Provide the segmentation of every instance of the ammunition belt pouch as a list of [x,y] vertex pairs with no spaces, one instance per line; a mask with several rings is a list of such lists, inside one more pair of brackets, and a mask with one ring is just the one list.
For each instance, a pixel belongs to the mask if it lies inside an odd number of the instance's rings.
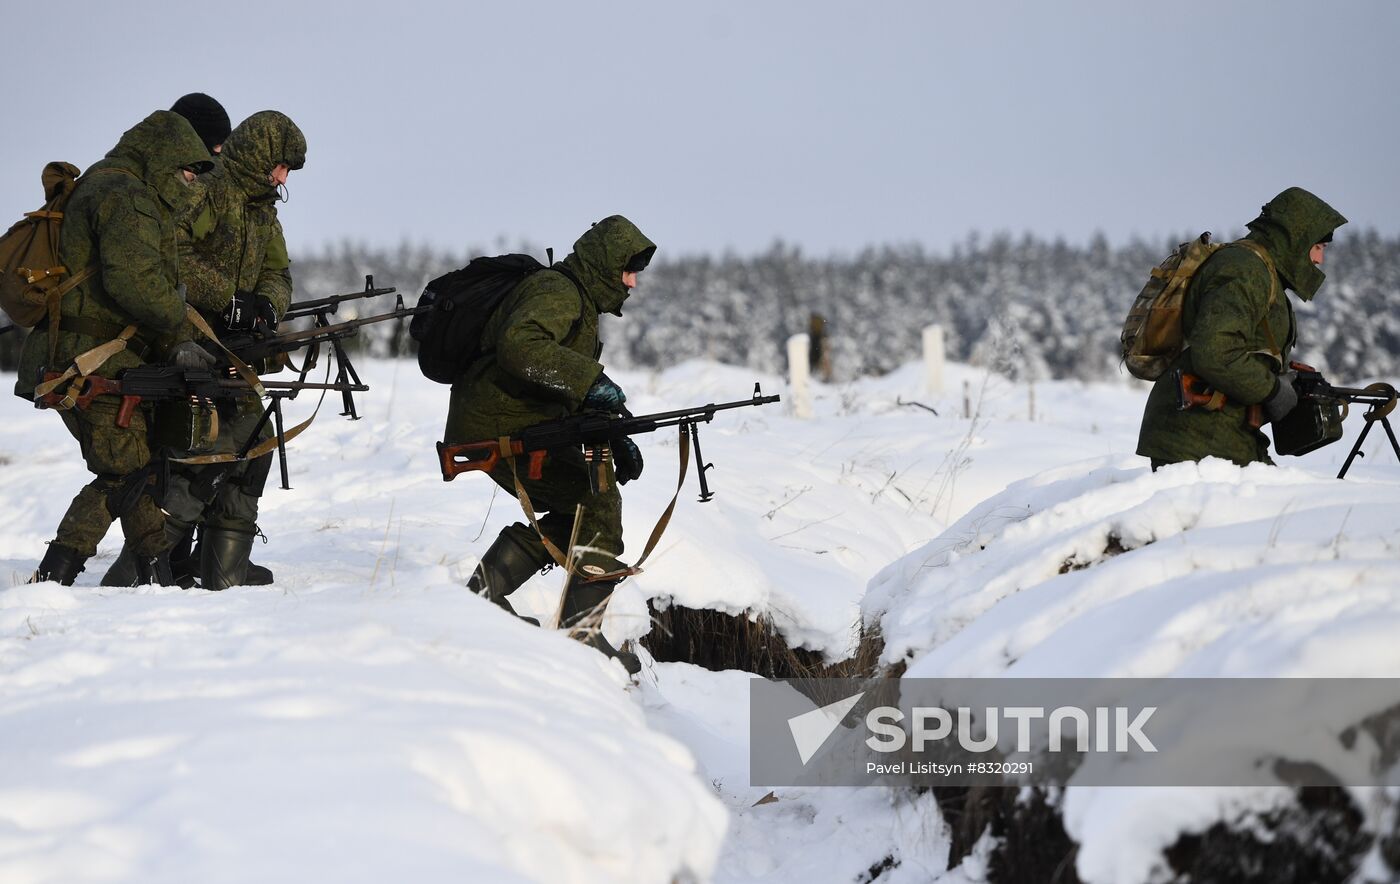
[[1334,399],[1309,398],[1304,398],[1284,417],[1273,422],[1272,427],[1275,451],[1281,455],[1302,455],[1337,441],[1342,437],[1345,414],[1341,403]]
[[194,403],[186,399],[161,401],[155,404],[152,420],[152,446],[157,449],[164,448],[183,454],[206,454],[213,451],[219,434],[219,422],[217,408],[205,403]]

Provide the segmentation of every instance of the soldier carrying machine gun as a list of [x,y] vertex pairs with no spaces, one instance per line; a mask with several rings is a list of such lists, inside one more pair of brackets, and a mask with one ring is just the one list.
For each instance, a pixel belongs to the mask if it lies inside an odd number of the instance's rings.
[[[82,377],[74,389],[54,390],[36,399],[36,407],[88,408],[96,396],[114,395],[122,398],[115,425],[126,429],[141,401],[179,404],[181,415],[170,409],[156,422],[167,448],[191,455],[177,460],[192,463],[229,462],[262,456],[272,449],[255,443],[267,422],[273,421],[283,489],[290,488],[285,443],[310,425],[311,419],[284,431],[281,404],[304,390],[335,391],[342,393],[345,415],[358,419],[352,394],[369,390],[359,377],[342,343],[365,325],[412,316],[418,311],[404,307],[400,294],[394,311],[332,324],[328,318],[343,302],[397,293],[395,288],[375,288],[372,276],[367,276],[365,290],[294,303],[282,318],[315,317],[315,324],[307,329],[282,332],[257,330],[219,338],[228,355],[225,365],[205,370],[162,365],[149,365],[123,369],[113,379],[93,374]],[[217,403],[246,395],[249,390],[256,390],[270,399],[256,427],[234,455],[204,455],[218,434]],[[290,365],[287,354],[310,347],[301,367],[292,366],[299,376],[295,381],[269,381],[243,375],[229,364],[274,361]],[[306,377],[317,365],[321,344],[330,344],[337,373],[332,381],[328,365],[326,383],[307,382]],[[48,371],[42,380],[50,381],[60,375]]]
[[[1275,447],[1278,454],[1300,456],[1339,440],[1343,434],[1342,426],[1352,403],[1368,406],[1363,416],[1366,423],[1337,476],[1343,479],[1356,458],[1364,455],[1361,449],[1372,427],[1378,422],[1383,426],[1396,456],[1400,460],[1400,444],[1387,417],[1396,408],[1398,393],[1391,384],[1373,383],[1364,388],[1338,387],[1327,382],[1319,371],[1304,363],[1290,362],[1291,382],[1298,396],[1298,405],[1285,416],[1272,424]],[[1217,410],[1227,404],[1224,395],[1212,389],[1196,376],[1179,370],[1175,371],[1179,409],[1202,408]],[[1262,407],[1256,405],[1246,409],[1246,422],[1256,430],[1264,424]]]

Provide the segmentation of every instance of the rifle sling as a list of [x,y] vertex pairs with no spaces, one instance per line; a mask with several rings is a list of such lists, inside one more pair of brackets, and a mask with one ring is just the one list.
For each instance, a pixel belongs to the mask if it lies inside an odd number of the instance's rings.
[[[655,525],[639,559],[632,566],[596,576],[584,576],[584,582],[599,582],[619,579],[640,573],[642,565],[655,549],[670,522],[688,471],[689,455],[689,439],[684,425],[680,425],[680,432],[678,481],[675,493]],[[573,557],[567,556],[541,532],[533,505],[516,469],[514,456],[509,456],[509,437],[502,437],[500,444],[503,455],[508,455],[518,499],[527,518],[554,561],[572,575],[576,573],[572,565]]]
[[77,355],[70,366],[52,380],[42,382],[34,388],[34,398],[37,402],[71,379],[73,383],[59,404],[55,407],[60,410],[66,410],[72,408],[82,387],[83,380],[99,368],[118,353],[127,348],[127,343],[135,334],[137,325],[129,325],[122,330],[116,338]]
[[284,444],[295,438],[311,425],[317,416],[328,391],[323,389],[315,409],[310,417],[279,435],[274,433],[272,437],[254,446],[242,457],[233,453],[202,455],[180,458],[172,458],[170,462],[195,465],[249,461],[265,456],[276,450],[279,444]]
[[266,392],[258,376],[249,365],[225,346],[210,325],[199,313],[195,308],[186,304],[186,315],[191,324],[219,347],[229,359],[231,364],[242,379],[246,381],[259,397],[264,397]]

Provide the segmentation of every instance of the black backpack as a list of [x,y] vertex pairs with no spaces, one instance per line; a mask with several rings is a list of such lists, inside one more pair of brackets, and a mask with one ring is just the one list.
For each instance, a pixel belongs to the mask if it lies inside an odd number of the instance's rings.
[[418,360],[421,372],[432,381],[451,385],[482,353],[482,333],[486,323],[505,298],[526,277],[547,267],[526,253],[474,258],[464,267],[432,280],[427,286],[417,303],[418,308],[429,307],[434,309],[413,316],[408,333],[418,345]]

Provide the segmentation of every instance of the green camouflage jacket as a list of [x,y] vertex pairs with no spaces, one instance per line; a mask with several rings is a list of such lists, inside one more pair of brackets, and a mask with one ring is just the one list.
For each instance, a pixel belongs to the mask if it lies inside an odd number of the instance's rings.
[[268,297],[279,316],[288,308],[292,294],[290,262],[276,208],[277,192],[268,177],[274,166],[284,162],[294,169],[303,167],[307,145],[301,131],[287,116],[274,111],[262,111],[246,119],[228,137],[215,170],[199,177],[192,187],[193,202],[182,218],[179,241],[181,279],[187,285],[188,301],[213,324],[238,290]]
[[600,364],[599,314],[619,314],[630,291],[621,282],[623,270],[635,255],[654,252],[656,246],[623,216],[611,216],[595,224],[577,240],[571,253],[552,268],[528,276],[506,299],[489,320],[483,332],[483,354],[453,386],[445,437],[446,442],[476,441],[513,433],[529,425],[575,412],[604,367]]
[[[185,118],[168,111],[156,111],[124,134],[116,146],[82,176],[67,206],[60,234],[60,254],[65,266],[77,270],[96,263],[98,272],[63,296],[61,314],[88,323],[88,333],[103,328],[102,335],[65,330],[61,321],[54,370],[64,369],[78,354],[111,340],[124,327],[134,323],[149,353],[143,358],[138,347],[118,353],[98,370],[103,376],[162,357],[168,347],[188,337],[184,302],[179,295],[175,215],[185,209],[191,192],[181,169],[209,167],[209,153]],[[38,371],[48,362],[49,335],[42,327],[30,333],[24,344],[15,392],[25,399],[31,398]]]
[[[1260,403],[1272,394],[1279,372],[1287,365],[1297,337],[1294,313],[1284,288],[1309,301],[1322,283],[1325,274],[1308,259],[1311,247],[1347,221],[1320,198],[1300,188],[1289,188],[1264,206],[1260,216],[1250,223],[1247,238],[1265,247],[1278,273],[1274,304],[1268,304],[1275,277],[1261,257],[1245,246],[1229,245],[1219,250],[1204,263],[1192,279],[1184,298],[1182,320],[1186,349],[1154,385],[1144,411],[1137,453],[1157,460],[1177,462],[1215,456],[1241,464],[1268,460],[1268,437],[1246,425],[1246,407]],[[1173,369],[1179,367],[1227,396],[1227,404],[1219,412],[1196,408],[1180,410]]]

